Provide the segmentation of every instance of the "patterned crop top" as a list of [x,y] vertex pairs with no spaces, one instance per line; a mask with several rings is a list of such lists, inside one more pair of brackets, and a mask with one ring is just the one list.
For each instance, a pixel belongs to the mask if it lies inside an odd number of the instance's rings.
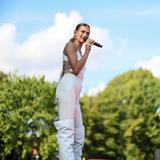
[[[69,63],[68,57],[64,54],[66,53],[63,53],[63,66],[61,75],[61,79],[62,77],[65,73],[73,73],[73,71],[70,64]],[[82,80],[83,80],[83,78],[85,67],[83,67],[83,68],[79,73],[77,76],[78,77]],[[77,56],[78,60],[80,60],[82,56],[80,52],[81,51],[77,51]]]

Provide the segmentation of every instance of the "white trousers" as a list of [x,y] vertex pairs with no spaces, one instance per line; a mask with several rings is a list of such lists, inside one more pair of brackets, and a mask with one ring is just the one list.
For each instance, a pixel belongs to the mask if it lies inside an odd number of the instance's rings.
[[55,122],[54,123],[55,126],[57,130],[57,138],[59,146],[60,156],[60,160],[80,160],[81,158],[84,141],[85,134],[84,133],[84,128],[82,120],[82,116],[79,101],[80,94],[82,86],[82,80],[80,79],[76,76],[70,73],[66,73],[62,78],[59,83],[57,87],[56,93],[56,97],[58,102],[58,106],[59,120]]
[[82,80],[81,80],[76,76],[70,73],[66,73],[62,78],[59,83],[57,87],[56,93],[56,97],[58,102],[58,110],[59,116],[58,114],[59,120],[69,119],[73,119],[74,121],[74,127],[77,128],[82,126],[83,125],[82,120],[82,116],[79,101],[80,94],[82,86]]

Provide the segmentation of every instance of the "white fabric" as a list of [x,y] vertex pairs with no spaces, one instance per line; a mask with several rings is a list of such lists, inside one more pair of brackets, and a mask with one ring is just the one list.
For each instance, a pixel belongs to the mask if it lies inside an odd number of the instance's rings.
[[[85,66],[84,66],[77,76],[79,79],[83,80],[84,76],[85,68],[86,70]],[[82,56],[78,50],[77,52],[77,56],[78,60],[80,60]],[[63,53],[63,59],[64,61],[68,61],[68,57],[64,54],[66,53]],[[70,68],[70,71],[72,71],[72,68]]]
[[[58,103],[59,109],[59,120],[67,119],[70,118],[74,119],[75,123],[75,127],[83,126],[82,125],[82,118],[80,106],[79,101],[80,94],[82,87],[83,77],[84,79],[85,66],[84,66],[77,76],[71,73],[65,73],[60,80],[56,90],[56,98]],[[77,52],[78,58],[81,58],[81,56],[79,52]]]
[[58,106],[59,120],[67,119],[71,118],[74,119],[75,124],[75,128],[76,127],[82,126],[82,118],[80,106],[79,102],[79,98],[82,86],[82,80],[78,78],[78,77],[71,73],[66,73],[62,78],[59,83],[57,87],[56,93],[57,103],[58,101]]
[[75,160],[81,160],[83,145],[84,147],[85,132],[84,126],[82,126],[78,128],[75,128],[74,144],[73,149],[74,147],[74,150]]
[[[82,84],[85,70],[85,66],[83,68],[77,76],[71,73],[65,73],[60,80],[57,87],[56,92],[56,97],[58,104],[59,121],[54,122],[54,124],[58,132],[57,137],[60,150],[60,155],[61,159],[59,160],[80,160],[81,158],[83,145],[84,143],[84,130],[81,111],[79,102],[80,94],[82,88]],[[66,124],[68,120],[72,120],[74,125],[74,131],[72,127],[67,127]],[[79,61],[81,57],[81,56],[79,52],[77,52],[78,58]],[[68,57],[64,55],[63,58],[65,61]],[[74,143],[71,142],[75,141],[74,142]],[[73,148],[73,153],[72,151]]]
[[65,119],[67,120],[63,120],[54,122],[54,124],[58,132],[57,133],[57,139],[59,146],[59,150],[60,160],[75,160],[74,151],[73,152],[74,138],[74,121],[71,119]]
[[63,53],[63,59],[64,61],[68,61],[68,57]]

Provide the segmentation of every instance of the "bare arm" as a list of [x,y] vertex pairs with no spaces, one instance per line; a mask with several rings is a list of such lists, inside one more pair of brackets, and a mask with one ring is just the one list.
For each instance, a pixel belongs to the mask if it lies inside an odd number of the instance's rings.
[[67,56],[69,60],[69,62],[73,71],[73,72],[76,76],[81,70],[84,66],[85,65],[88,58],[89,53],[91,48],[91,45],[85,44],[85,50],[84,54],[83,54],[81,59],[79,60],[78,60],[76,52],[77,52],[77,51],[73,43],[69,42],[70,43],[67,43],[64,49],[64,51]]

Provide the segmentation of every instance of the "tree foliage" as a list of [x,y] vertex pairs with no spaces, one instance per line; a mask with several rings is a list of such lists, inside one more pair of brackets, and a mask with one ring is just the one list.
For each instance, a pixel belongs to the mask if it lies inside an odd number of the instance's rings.
[[[90,96],[86,95],[81,98],[81,103],[84,123],[86,127],[86,137],[85,146],[83,152],[83,156],[87,158],[102,158],[111,157],[117,160],[153,160],[153,150],[160,147],[160,116],[157,111],[160,107],[160,80],[152,76],[151,72],[139,69],[141,70],[129,71],[116,77],[106,86],[105,90],[99,93],[95,96]],[[0,71],[0,159],[5,160],[30,160],[32,156],[32,151],[33,145],[36,145],[39,151],[42,160],[55,160],[57,152],[57,145],[55,129],[53,125],[53,121],[57,115],[55,99],[55,91],[57,84],[46,81],[44,76],[39,78],[35,77],[17,76],[16,74],[8,75]]]
[[0,159],[4,160],[8,159],[12,160],[31,159],[32,150],[32,146],[36,144],[39,149],[40,153],[44,160],[47,159],[53,159],[55,156],[55,151],[57,147],[56,143],[55,132],[53,125],[53,120],[56,113],[55,108],[56,104],[54,102],[55,91],[56,83],[51,84],[46,81],[44,77],[38,78],[34,77],[30,78],[25,76],[20,77],[15,75],[15,74],[7,76],[1,72],[0,85],[0,142],[1,140],[0,149]]
[[98,157],[116,157],[117,160],[136,160],[134,159],[143,160],[149,160],[153,159],[153,150],[158,147],[160,147],[160,120],[159,113],[157,113],[157,110],[160,106],[160,80],[153,77],[151,73],[140,69],[136,71],[130,71],[123,74],[114,78],[107,86],[104,91],[92,97],[85,96],[82,100],[85,124],[86,124],[87,138],[85,148],[88,151],[84,154],[89,157],[91,156]]

